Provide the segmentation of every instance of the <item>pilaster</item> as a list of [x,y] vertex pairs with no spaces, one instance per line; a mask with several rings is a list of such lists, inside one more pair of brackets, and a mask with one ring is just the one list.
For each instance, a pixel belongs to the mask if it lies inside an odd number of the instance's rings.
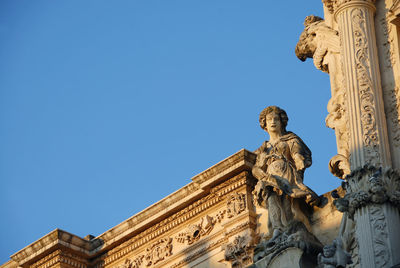
[[335,17],[338,23],[341,43],[341,54],[347,99],[348,115],[349,115],[350,149],[350,164],[352,170],[362,167],[367,164],[370,165],[387,167],[391,166],[390,153],[385,120],[380,76],[374,24],[374,15],[375,7],[373,1],[365,1],[356,0],[352,1],[337,1],[335,5]]
[[355,221],[355,231],[361,267],[391,267],[400,263],[400,256],[395,252],[400,252],[400,222],[398,198],[399,194],[399,181],[398,174],[391,169],[392,165],[384,106],[374,21],[375,9],[375,0],[324,0],[327,9],[333,14],[338,26],[340,41],[340,50],[346,95],[346,104],[349,121],[348,125],[349,135],[349,160],[352,173],[346,177],[345,187],[347,192],[345,197],[337,201],[337,208],[345,212]]

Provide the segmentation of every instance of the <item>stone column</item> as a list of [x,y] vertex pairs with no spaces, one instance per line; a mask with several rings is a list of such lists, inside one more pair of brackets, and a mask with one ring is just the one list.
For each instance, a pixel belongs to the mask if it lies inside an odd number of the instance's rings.
[[373,1],[365,0],[356,0],[350,1],[342,0],[336,2],[335,14],[335,18],[339,26],[339,31],[341,43],[341,54],[347,99],[347,103],[349,118],[350,142],[350,164],[352,170],[362,167],[367,164],[376,166],[391,167],[390,153],[384,111],[377,50],[374,23],[374,16],[375,6]]
[[358,243],[359,259],[361,267],[391,267],[400,263],[400,225],[399,206],[400,202],[399,175],[391,169],[391,161],[381,86],[374,22],[375,0],[322,0],[333,13],[339,29],[341,48],[342,71],[344,76],[344,85],[346,93],[346,103],[349,121],[349,147],[350,155],[349,160],[352,172],[346,179],[346,195],[342,200],[342,209],[349,212],[349,216],[354,218],[356,239]]

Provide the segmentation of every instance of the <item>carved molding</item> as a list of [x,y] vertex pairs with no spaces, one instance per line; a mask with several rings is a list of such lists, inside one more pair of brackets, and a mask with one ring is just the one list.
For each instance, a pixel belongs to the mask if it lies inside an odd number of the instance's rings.
[[348,212],[350,217],[353,218],[355,211],[369,204],[382,204],[387,202],[390,203],[396,207],[400,207],[400,176],[398,172],[392,169],[388,169],[383,172],[381,168],[377,168],[373,166],[366,166],[356,170],[346,177],[346,181],[343,185],[347,192],[345,196],[334,201],[334,203],[338,210],[344,212]]
[[34,268],[47,268],[52,267],[59,264],[66,264],[72,267],[81,268],[87,268],[88,266],[88,261],[76,255],[72,254],[68,252],[64,252],[61,250],[56,250],[32,265],[29,267]]
[[[100,259],[96,260],[97,264],[96,265],[97,268],[103,267],[122,258],[145,244],[149,241],[161,236],[170,230],[184,224],[191,219],[210,208],[221,203],[226,195],[235,190],[245,185],[250,185],[254,184],[254,178],[250,175],[248,171],[244,171],[228,180],[210,189],[210,194],[203,198],[195,202],[164,220],[154,225],[113,249],[103,255]],[[218,218],[218,215],[213,216]]]
[[163,260],[172,255],[172,244],[173,238],[163,238],[154,243],[144,251],[146,252],[132,258],[127,258],[124,263],[115,268],[137,268],[150,267],[155,265],[159,262]]
[[376,0],[322,0],[323,3],[327,8],[330,13],[334,13],[338,11],[338,9],[343,7],[344,4],[350,4],[354,3],[361,4],[368,4],[372,5],[375,4]]

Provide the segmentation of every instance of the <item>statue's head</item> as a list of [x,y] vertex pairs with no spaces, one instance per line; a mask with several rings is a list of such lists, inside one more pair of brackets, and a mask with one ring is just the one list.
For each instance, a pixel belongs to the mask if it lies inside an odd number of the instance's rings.
[[301,34],[299,40],[299,41],[296,46],[295,51],[296,56],[302,61],[304,61],[308,58],[313,58],[314,52],[316,51],[317,45],[315,40],[316,34],[310,27],[313,24],[318,23],[323,21],[323,19],[317,16],[311,15],[312,16],[307,16],[304,21],[305,29]]
[[267,127],[267,121],[266,119],[268,115],[275,114],[279,116],[282,133],[284,133],[286,132],[286,128],[288,121],[288,117],[285,111],[282,109],[276,106],[270,106],[266,108],[261,112],[259,117],[260,127],[268,132]]

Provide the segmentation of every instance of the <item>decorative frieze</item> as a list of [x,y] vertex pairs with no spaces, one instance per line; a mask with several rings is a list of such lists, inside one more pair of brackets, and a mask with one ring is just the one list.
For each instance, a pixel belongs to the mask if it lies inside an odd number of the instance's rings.
[[201,218],[200,222],[196,224],[191,224],[187,227],[185,231],[178,234],[176,238],[177,242],[181,243],[185,243],[188,245],[190,245],[197,241],[201,238],[209,234],[213,229],[218,220],[221,221],[222,217],[221,216],[217,217],[213,217],[206,215],[207,216]]
[[146,249],[146,253],[144,259],[145,257],[146,266],[150,266],[154,265],[163,260],[167,257],[172,255],[172,238],[163,238],[165,239],[161,239],[155,243],[150,247]]

